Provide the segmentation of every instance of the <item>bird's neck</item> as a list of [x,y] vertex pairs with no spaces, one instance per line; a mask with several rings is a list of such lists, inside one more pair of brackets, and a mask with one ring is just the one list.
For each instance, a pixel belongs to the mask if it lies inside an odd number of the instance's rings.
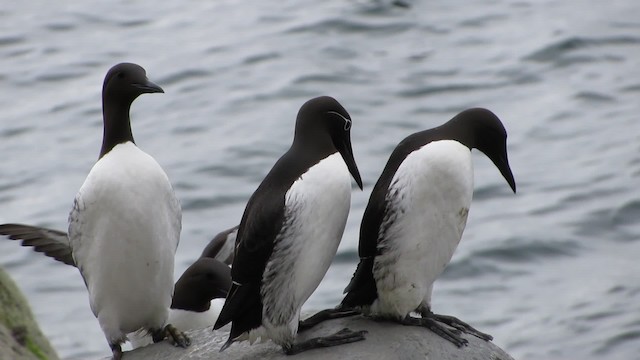
[[462,121],[459,119],[455,119],[441,126],[443,138],[448,138],[457,141],[461,143],[470,149],[470,150],[477,147],[477,139],[474,130],[472,126],[462,126],[463,131],[458,130],[454,130],[455,125],[455,121]]
[[104,124],[103,137],[103,141],[100,153],[100,158],[106,154],[117,145],[130,141],[130,142],[134,142],[130,122],[130,103],[125,104],[119,103],[112,103],[107,100],[103,100],[103,118]]

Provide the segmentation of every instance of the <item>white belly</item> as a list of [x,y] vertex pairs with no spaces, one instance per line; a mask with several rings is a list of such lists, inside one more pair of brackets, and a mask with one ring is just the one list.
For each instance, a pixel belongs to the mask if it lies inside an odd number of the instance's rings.
[[180,207],[164,172],[154,160],[129,142],[115,147],[94,166],[76,198],[76,204],[70,216],[69,234],[74,258],[82,274],[88,289],[91,307],[109,341],[121,340],[125,334],[143,328],[160,328],[166,321],[173,290],[173,277],[174,257],[179,239],[181,216]]
[[429,304],[433,283],[448,264],[460,240],[465,227],[473,190],[473,172],[469,148],[455,141],[445,140],[430,143],[410,154],[399,167],[392,181],[387,195],[389,216],[384,220],[377,247],[382,250],[382,255],[376,256],[374,264],[374,275],[378,291],[378,298],[372,305],[371,312],[397,317],[402,317],[415,310],[422,303]]
[[267,336],[276,341],[290,339],[297,331],[301,307],[317,287],[326,273],[336,252],[344,230],[350,206],[351,183],[349,172],[340,154],[336,153],[321,161],[304,174],[294,183],[286,195],[285,201],[287,221],[276,243],[271,260],[267,263],[263,279],[270,278],[270,283],[263,285],[261,291],[263,299],[263,325],[267,330]]

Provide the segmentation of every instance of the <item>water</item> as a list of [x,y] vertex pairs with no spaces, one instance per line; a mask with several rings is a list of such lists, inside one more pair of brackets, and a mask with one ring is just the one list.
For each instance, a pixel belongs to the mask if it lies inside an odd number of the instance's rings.
[[[64,230],[71,202],[98,154],[101,137],[100,87],[107,68],[120,61],[140,62],[167,94],[142,96],[132,107],[133,129],[138,145],[159,160],[173,182],[184,209],[183,237],[177,255],[177,275],[196,257],[213,234],[238,223],[247,198],[291,140],[295,114],[302,103],[315,95],[330,94],[341,101],[354,118],[352,133],[354,152],[366,187],[363,193],[354,189],[351,214],[337,260],[305,308],[317,309],[335,305],[354,270],[359,222],[370,191],[395,144],[410,133],[441,124],[461,110],[475,105],[490,108],[503,120],[509,133],[509,156],[519,189],[515,196],[488,159],[479,153],[474,156],[476,189],[465,236],[444,276],[435,284],[434,311],[453,314],[494,335],[496,343],[518,359],[634,359],[640,352],[640,221],[640,195],[636,188],[640,175],[639,106],[640,3],[632,0],[599,2],[571,1],[411,2],[408,9],[383,1],[217,1],[82,3],[72,5],[37,1],[5,2],[0,7],[0,204],[0,222],[25,222]],[[0,261],[25,292],[40,323],[61,356],[72,360],[108,356],[108,347],[88,305],[86,292],[78,272],[4,240],[0,242]]]

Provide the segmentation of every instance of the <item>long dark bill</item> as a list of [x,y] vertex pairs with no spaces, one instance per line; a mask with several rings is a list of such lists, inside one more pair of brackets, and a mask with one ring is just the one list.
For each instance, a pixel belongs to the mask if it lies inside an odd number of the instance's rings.
[[495,166],[496,166],[511,188],[514,193],[516,193],[516,184],[511,170],[509,164],[508,159],[506,153],[494,161],[493,161]]
[[358,185],[361,190],[363,189],[362,181],[353,154],[351,142],[348,132],[336,146],[347,166],[349,171]]
[[147,79],[146,83],[142,84],[135,84],[133,85],[140,89],[144,92],[147,93],[164,93],[164,90],[158,85],[152,82]]

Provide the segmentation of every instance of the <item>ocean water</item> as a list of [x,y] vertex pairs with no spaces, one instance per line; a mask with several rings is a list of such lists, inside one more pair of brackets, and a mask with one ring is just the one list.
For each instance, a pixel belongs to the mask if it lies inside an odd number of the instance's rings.
[[[353,116],[352,143],[365,187],[352,193],[352,209],[338,256],[321,285],[304,307],[313,310],[336,305],[356,265],[358,227],[370,191],[393,148],[405,135],[441,124],[468,107],[481,106],[493,110],[507,127],[509,157],[519,190],[515,196],[492,163],[481,153],[475,153],[475,194],[466,231],[457,252],[433,291],[434,312],[456,315],[495,337],[494,342],[519,359],[640,359],[640,193],[637,188],[640,172],[640,2],[629,0],[600,2],[545,0],[458,2],[406,0],[405,7],[383,0],[274,1],[70,2],[33,1],[4,1],[0,13],[0,223],[17,222],[64,229],[72,200],[98,155],[102,135],[100,93],[103,78],[110,65],[124,61],[138,62],[167,93],[141,96],[132,107],[132,125],[137,144],[160,162],[172,181],[184,208],[183,236],[177,253],[176,274],[180,275],[215,233],[238,223],[248,197],[290,143],[297,109],[307,99],[324,93],[336,97]],[[24,291],[46,335],[64,359],[100,358],[110,353],[90,306],[79,272],[3,239],[0,243],[0,262]]]

